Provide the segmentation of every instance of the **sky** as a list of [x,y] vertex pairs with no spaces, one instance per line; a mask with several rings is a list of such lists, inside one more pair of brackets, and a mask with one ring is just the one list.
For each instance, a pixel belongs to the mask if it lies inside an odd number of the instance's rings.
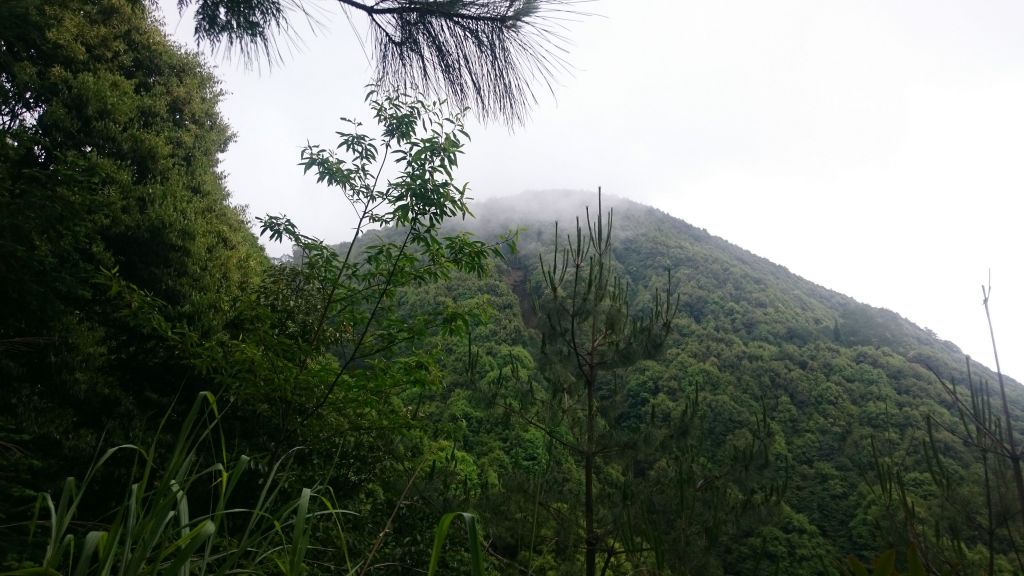
[[[1024,2],[991,0],[819,1],[595,0],[581,6],[593,14],[565,23],[569,69],[551,88],[537,85],[538,101],[526,125],[513,129],[470,122],[471,141],[459,172],[477,199],[548,189],[603,190],[656,207],[779,264],[812,281],[872,305],[890,309],[952,341],[982,363],[994,366],[980,290],[991,274],[993,319],[1004,372],[1024,380],[1024,199],[1024,34]],[[297,21],[297,44],[284,46],[282,63],[253,70],[221,54],[210,57],[227,93],[221,108],[238,138],[222,160],[235,203],[248,205],[251,215],[287,213],[305,233],[336,242],[351,237],[351,211],[340,196],[303,176],[297,164],[304,143],[331,144],[342,117],[371,118],[362,98],[374,69],[360,42],[368,30],[357,14],[350,23],[334,2],[310,0],[322,24],[314,31]],[[169,33],[191,45],[191,18],[177,15],[174,0],[161,0]],[[284,253],[287,247],[267,246],[270,254]]]

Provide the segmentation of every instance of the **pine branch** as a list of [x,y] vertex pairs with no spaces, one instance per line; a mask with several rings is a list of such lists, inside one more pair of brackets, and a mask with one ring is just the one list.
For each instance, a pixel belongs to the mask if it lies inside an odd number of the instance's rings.
[[[375,83],[386,89],[415,90],[446,99],[457,108],[471,108],[483,120],[499,119],[513,125],[522,123],[536,100],[534,87],[538,82],[551,90],[556,75],[567,72],[565,22],[584,15],[576,6],[585,0],[380,0],[373,2],[338,0],[340,6],[363,13],[370,21],[373,57],[376,63]],[[295,42],[294,14],[301,15],[313,29],[323,26],[318,15],[311,13],[303,0],[178,0],[180,12],[195,4],[195,37],[197,42],[238,52],[247,63],[265,60],[274,63],[281,59],[278,37]]]

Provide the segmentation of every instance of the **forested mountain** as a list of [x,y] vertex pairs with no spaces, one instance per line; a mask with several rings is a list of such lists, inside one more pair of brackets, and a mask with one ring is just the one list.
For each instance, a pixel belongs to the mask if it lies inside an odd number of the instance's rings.
[[[604,201],[615,208],[615,260],[623,277],[640,293],[635,306],[644,307],[644,289],[664,284],[664,271],[671,269],[680,300],[679,312],[661,354],[625,370],[614,408],[622,419],[655,421],[660,405],[668,412],[688,393],[701,394],[699,420],[705,431],[704,458],[721,458],[721,447],[763,415],[769,422],[775,472],[781,464],[786,481],[785,508],[794,515],[780,532],[770,532],[779,545],[798,532],[823,538],[818,544],[843,554],[867,554],[877,546],[879,535],[881,465],[898,469],[927,521],[941,524],[938,511],[952,505],[953,496],[936,489],[928,477],[936,455],[952,467],[959,499],[978,497],[977,452],[966,447],[956,421],[957,409],[944,384],[957,383],[963,396],[968,382],[988,381],[993,395],[997,375],[974,363],[969,374],[963,353],[952,343],[940,339],[890,311],[871,307],[798,277],[786,269],[657,210],[615,197]],[[538,297],[538,253],[551,252],[554,219],[568,224],[596,203],[595,194],[551,190],[477,204],[475,229],[482,233],[520,226],[520,253],[508,260],[506,283],[518,297],[527,326],[539,322],[525,301]],[[942,536],[983,542],[981,517],[957,517]],[[1005,377],[1013,422],[1021,423],[1024,391],[1017,382]],[[981,500],[974,500],[974,513],[982,514]],[[936,421],[929,441],[927,419]],[[793,565],[780,573],[800,573]],[[793,549],[782,555],[792,559]]]
[[[628,287],[629,305],[638,314],[651,308],[654,293],[676,295],[678,309],[658,350],[610,364],[598,390],[598,487],[600,548],[612,571],[653,564],[673,574],[811,574],[839,572],[839,557],[875,558],[888,548],[902,566],[910,554],[923,554],[922,566],[934,573],[987,573],[1017,573],[1013,556],[1016,515],[1009,462],[992,463],[992,518],[986,518],[983,458],[962,428],[970,406],[968,388],[986,384],[989,402],[997,402],[996,373],[966,360],[960,349],[888,310],[874,308],[800,278],[781,267],[653,208],[612,196],[603,203],[614,212],[612,266]],[[546,271],[555,255],[555,224],[559,221],[561,249],[576,240],[576,219],[596,221],[598,197],[594,192],[544,191],[476,203],[474,219],[452,223],[448,230],[469,231],[488,242],[509,229],[518,229],[518,247],[485,278],[458,277],[428,291],[419,289],[403,295],[404,306],[422,310],[461,302],[476,311],[469,348],[460,351],[456,341],[444,345],[443,385],[426,414],[433,422],[454,424],[451,441],[465,493],[447,506],[478,510],[493,531],[490,545],[495,556],[524,571],[578,571],[571,547],[583,547],[582,535],[562,532],[565,521],[580,517],[582,412],[578,377],[549,333],[545,315]],[[1004,376],[1013,423],[1021,425],[1024,392],[1018,383]],[[966,407],[958,408],[949,386],[957,387]],[[385,230],[367,240],[390,238],[398,231]]]
[[[145,3],[127,0],[46,2],[0,2],[0,394],[0,569],[6,574],[537,574],[841,574],[986,574],[1022,574],[1024,481],[1015,433],[1024,421],[1024,395],[1018,383],[964,360],[959,350],[891,312],[864,306],[655,209],[589,192],[548,191],[472,204],[456,174],[465,139],[464,114],[411,94],[371,90],[367,98],[377,130],[351,122],[331,145],[306,145],[296,168],[349,199],[360,220],[351,241],[334,247],[304,234],[284,215],[252,220],[230,203],[218,162],[232,135],[216,109],[221,90],[200,57],[166,40]],[[267,240],[295,245],[293,258],[272,262],[246,227],[256,224]]]

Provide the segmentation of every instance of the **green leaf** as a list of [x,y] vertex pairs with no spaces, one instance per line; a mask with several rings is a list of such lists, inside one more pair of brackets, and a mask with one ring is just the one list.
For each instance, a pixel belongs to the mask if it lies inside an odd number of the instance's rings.
[[[197,549],[213,537],[216,531],[216,526],[211,520],[205,520],[201,524],[186,535],[175,542],[174,547],[178,549],[178,553],[168,567],[163,573],[168,574],[173,574],[177,573],[183,569]],[[180,576],[187,576],[183,572]]]
[[911,544],[908,549],[908,576],[926,576],[926,571],[923,562],[915,545]]
[[869,576],[867,569],[859,560],[852,556],[847,558],[847,564],[854,576]]
[[484,576],[481,539],[478,529],[477,519],[475,515],[463,512],[454,512],[443,515],[437,527],[427,576],[435,576],[438,572],[438,566],[441,556],[443,547],[452,521],[458,517],[462,517],[466,525],[471,557],[471,575],[476,576]]
[[891,549],[874,559],[872,564],[873,570],[873,576],[892,576],[895,572],[896,553],[894,549]]

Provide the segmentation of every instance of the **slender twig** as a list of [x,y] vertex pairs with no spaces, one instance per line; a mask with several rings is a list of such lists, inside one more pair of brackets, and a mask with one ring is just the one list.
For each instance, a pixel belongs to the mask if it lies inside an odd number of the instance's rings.
[[427,460],[423,460],[413,472],[402,493],[398,501],[392,511],[384,527],[374,542],[364,562],[358,576],[364,576],[371,567],[371,562],[383,544],[391,530],[391,528],[398,513],[405,503],[406,498],[423,466],[426,464]]
[[552,430],[528,416],[521,411],[517,410],[507,403],[503,403],[498,406],[506,411],[511,413],[545,434],[549,439],[574,452],[582,452],[582,448],[578,445],[566,441],[558,437]]
[[377,299],[357,338],[347,359],[337,371],[333,380],[319,400],[303,420],[303,424],[322,408],[336,388],[341,377],[353,362],[357,359],[358,353],[364,342],[375,317],[390,287],[400,262],[404,255],[413,231],[410,227],[397,253],[385,279],[384,286],[380,291]]
[[1017,451],[1010,414],[1005,385],[1000,366],[989,305],[991,294],[991,278],[987,287],[982,285],[983,299],[983,304],[989,329],[1001,397],[1009,454],[1017,493],[1018,515],[1024,524],[1024,471],[1022,471],[1021,456]]
[[[997,437],[993,431],[980,421],[978,415],[971,409],[966,404],[938,374],[936,371],[929,366],[925,366],[939,382],[943,387],[947,393],[953,400],[961,414],[966,414],[984,435],[997,446],[1002,447],[1001,456],[1010,457],[1011,453],[1006,445],[1001,438]],[[944,426],[942,427],[958,438],[961,437]]]
[[[310,347],[315,346],[321,333],[335,294],[343,276],[347,269],[350,262],[354,247],[362,230],[363,224],[370,214],[372,209],[367,201],[356,225],[352,240],[347,248],[345,256],[339,267],[337,274],[325,301],[323,309],[318,320],[314,334],[310,341]],[[380,165],[369,190],[376,190],[381,175],[389,155],[391,143],[387,142],[381,159]]]

